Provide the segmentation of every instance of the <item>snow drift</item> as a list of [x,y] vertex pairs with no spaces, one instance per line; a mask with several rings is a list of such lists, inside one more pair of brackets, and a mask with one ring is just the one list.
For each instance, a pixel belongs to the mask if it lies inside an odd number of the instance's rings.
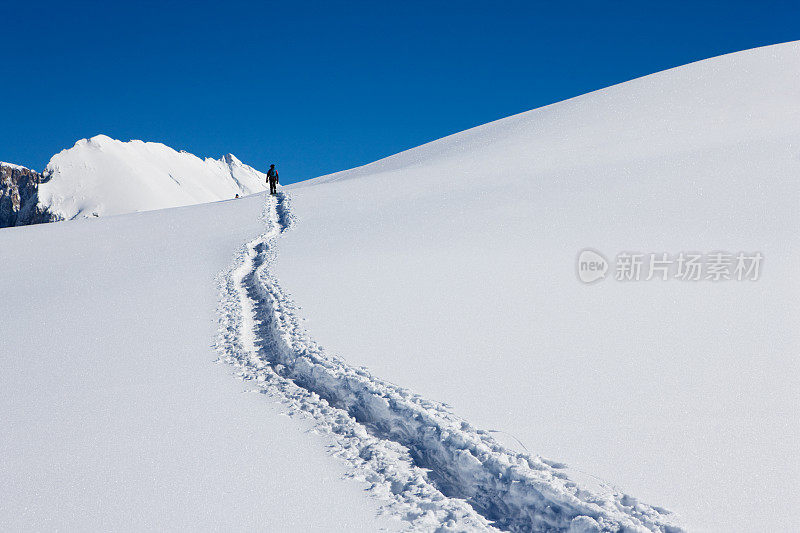
[[137,141],[123,142],[99,135],[88,139],[82,139],[71,148],[63,151],[53,157],[44,171],[46,181],[39,188],[39,205],[62,219],[112,215],[204,203],[248,195],[265,189],[265,176],[229,154],[218,160],[208,158],[204,160],[186,152],[178,152],[160,143]]

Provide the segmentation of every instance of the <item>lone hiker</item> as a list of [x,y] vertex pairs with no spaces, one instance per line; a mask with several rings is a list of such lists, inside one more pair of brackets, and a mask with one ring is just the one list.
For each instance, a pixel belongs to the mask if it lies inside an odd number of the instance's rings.
[[269,169],[267,173],[267,180],[269,184],[270,190],[270,194],[276,194],[277,190],[277,185],[279,182],[279,176],[274,164],[271,164]]

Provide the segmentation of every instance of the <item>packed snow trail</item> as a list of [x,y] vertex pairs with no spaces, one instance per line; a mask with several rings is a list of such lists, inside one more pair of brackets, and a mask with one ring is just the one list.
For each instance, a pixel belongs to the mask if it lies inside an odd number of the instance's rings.
[[476,429],[441,404],[427,400],[407,390],[374,377],[366,369],[353,367],[316,344],[303,329],[292,302],[268,271],[274,255],[272,242],[293,223],[286,195],[268,196],[263,217],[268,231],[244,247],[229,270],[220,275],[220,330],[217,346],[221,360],[234,364],[241,378],[254,381],[261,391],[285,402],[290,414],[305,413],[313,418],[319,431],[333,435],[336,454],[351,464],[353,477],[370,483],[372,493],[388,502],[387,510],[409,522],[411,529],[448,531],[481,530],[594,532],[599,531],[655,531],[674,533],[681,530],[663,509],[651,507],[615,490],[600,494],[576,485],[551,461],[505,449],[486,431]]

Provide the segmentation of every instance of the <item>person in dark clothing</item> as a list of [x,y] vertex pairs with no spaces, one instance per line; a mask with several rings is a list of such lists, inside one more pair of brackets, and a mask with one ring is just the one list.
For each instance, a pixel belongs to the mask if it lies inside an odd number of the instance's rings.
[[277,185],[279,182],[279,176],[274,164],[271,164],[269,169],[267,173],[267,180],[269,184],[270,190],[270,194],[276,194],[277,190]]

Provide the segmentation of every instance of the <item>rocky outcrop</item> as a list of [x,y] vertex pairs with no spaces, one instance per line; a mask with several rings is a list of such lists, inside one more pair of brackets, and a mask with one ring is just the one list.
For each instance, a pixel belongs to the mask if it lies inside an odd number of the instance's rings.
[[0,162],[0,227],[20,226],[54,221],[59,218],[38,205],[38,189],[40,184],[47,181],[47,177],[32,170],[19,166]]

